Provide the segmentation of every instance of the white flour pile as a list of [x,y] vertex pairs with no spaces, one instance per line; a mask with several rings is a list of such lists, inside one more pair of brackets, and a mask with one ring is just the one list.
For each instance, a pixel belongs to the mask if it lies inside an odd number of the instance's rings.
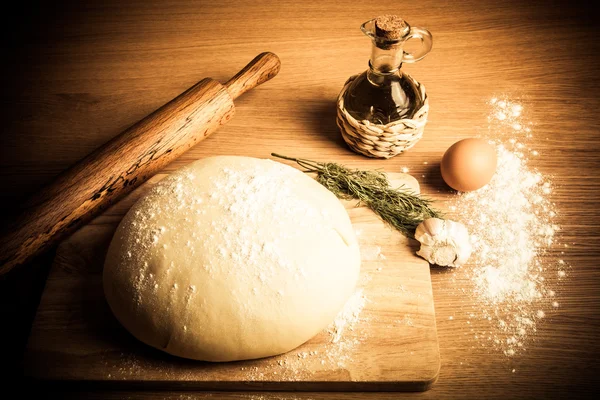
[[559,228],[554,222],[556,212],[550,199],[552,184],[550,180],[528,165],[528,159],[540,155],[526,144],[532,137],[530,124],[522,117],[523,107],[515,101],[494,98],[490,101],[491,111],[489,115],[489,140],[497,146],[498,164],[496,173],[489,184],[475,192],[461,193],[450,207],[453,217],[468,226],[474,251],[468,263],[474,266],[457,271],[458,275],[465,274],[471,281],[473,294],[477,300],[477,308],[468,314],[469,319],[483,319],[490,323],[489,329],[473,332],[474,338],[490,344],[510,357],[524,348],[527,340],[535,332],[538,322],[545,317],[547,309],[559,307],[554,291],[548,289],[544,278],[557,273],[559,278],[565,276],[565,262],[561,259],[554,265],[548,265],[543,256],[555,240],[555,234]]

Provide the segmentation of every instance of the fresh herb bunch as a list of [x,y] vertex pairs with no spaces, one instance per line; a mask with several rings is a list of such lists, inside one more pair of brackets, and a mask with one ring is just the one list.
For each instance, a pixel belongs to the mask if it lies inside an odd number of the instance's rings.
[[442,213],[431,207],[432,201],[416,194],[402,185],[398,188],[392,188],[386,175],[379,171],[353,170],[336,163],[321,163],[306,159],[294,158],[272,153],[273,157],[294,161],[308,172],[317,173],[317,181],[324,186],[339,198],[347,200],[356,199],[361,203],[369,207],[387,223],[407,237],[413,238],[417,226],[424,220],[428,218],[442,218]]

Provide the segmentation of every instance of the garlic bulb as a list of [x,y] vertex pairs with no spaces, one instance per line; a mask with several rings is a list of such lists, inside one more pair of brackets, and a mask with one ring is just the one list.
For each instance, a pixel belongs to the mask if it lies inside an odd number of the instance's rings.
[[443,266],[450,266],[455,267],[464,264],[468,259],[472,250],[468,230],[463,224],[449,220],[445,220],[437,218],[429,218],[418,225],[415,234],[415,239],[421,243],[421,248],[415,253],[425,259],[432,264]]

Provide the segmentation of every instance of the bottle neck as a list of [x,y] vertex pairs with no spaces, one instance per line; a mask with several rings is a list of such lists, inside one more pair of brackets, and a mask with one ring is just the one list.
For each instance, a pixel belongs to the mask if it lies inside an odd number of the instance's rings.
[[401,44],[386,45],[373,43],[371,56],[369,64],[372,72],[380,74],[389,74],[397,72],[402,67],[403,47]]

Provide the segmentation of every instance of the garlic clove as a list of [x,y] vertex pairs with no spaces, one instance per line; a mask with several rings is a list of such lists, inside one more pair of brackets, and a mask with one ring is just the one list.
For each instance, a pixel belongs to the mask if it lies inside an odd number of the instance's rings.
[[430,246],[421,246],[419,250],[416,253],[416,254],[425,259],[429,261],[430,257],[431,259],[432,247]]
[[425,259],[432,264],[443,266],[450,266],[455,267],[464,264],[468,259],[472,251],[469,234],[467,229],[463,224],[449,220],[444,220],[437,218],[429,218],[419,224],[415,232],[415,237],[421,244],[421,248],[415,253]]
[[420,242],[428,246],[433,245],[437,241],[445,239],[445,224],[443,220],[436,218],[429,218],[418,225],[415,234],[415,238]]
[[455,261],[453,266],[460,266],[466,263],[470,257],[471,251],[470,249],[466,250],[465,249],[461,249],[461,251],[457,252],[457,257]]
[[431,259],[434,264],[441,266],[455,266],[455,262],[457,259],[457,254],[456,247],[450,243],[446,243],[446,244],[439,246],[434,247],[434,251],[432,251]]

